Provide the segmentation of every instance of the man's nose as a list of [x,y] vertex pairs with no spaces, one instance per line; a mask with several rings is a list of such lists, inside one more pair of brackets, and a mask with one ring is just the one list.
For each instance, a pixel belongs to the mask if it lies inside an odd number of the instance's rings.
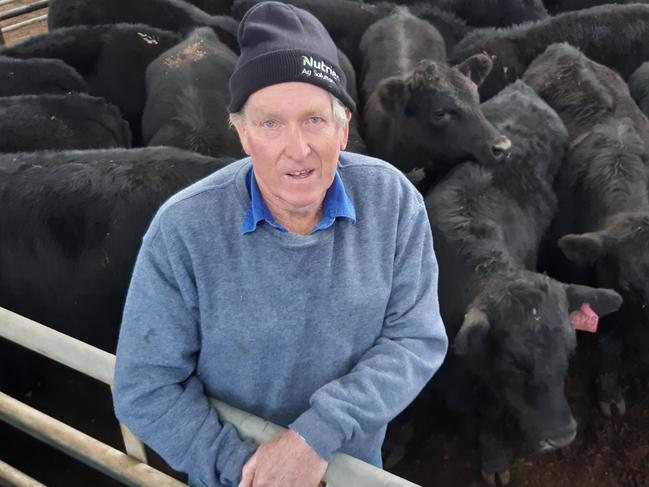
[[299,127],[291,127],[287,134],[285,146],[285,152],[287,156],[293,159],[298,160],[304,159],[310,152],[308,141]]

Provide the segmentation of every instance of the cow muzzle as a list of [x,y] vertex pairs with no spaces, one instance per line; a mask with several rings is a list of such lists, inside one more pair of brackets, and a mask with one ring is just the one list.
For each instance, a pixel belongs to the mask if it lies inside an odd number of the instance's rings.
[[566,447],[576,438],[577,430],[575,430],[559,436],[555,436],[551,438],[547,438],[539,441],[537,444],[537,450],[541,452],[547,452]]
[[512,144],[510,140],[506,136],[501,136],[496,139],[495,143],[491,147],[491,154],[496,162],[500,162],[504,160],[509,156]]

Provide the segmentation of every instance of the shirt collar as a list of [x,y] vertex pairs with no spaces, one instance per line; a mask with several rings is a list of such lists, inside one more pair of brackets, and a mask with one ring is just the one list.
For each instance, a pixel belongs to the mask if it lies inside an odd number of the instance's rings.
[[[347,218],[355,222],[356,218],[355,209],[345,190],[340,174],[337,169],[332,185],[328,189],[324,197],[321,221],[315,226],[311,233],[331,227],[337,218]],[[262,197],[252,167],[246,175],[246,184],[250,198],[250,205],[244,217],[240,230],[243,235],[255,231],[259,222],[264,221],[280,231],[287,232],[286,228],[276,222]]]

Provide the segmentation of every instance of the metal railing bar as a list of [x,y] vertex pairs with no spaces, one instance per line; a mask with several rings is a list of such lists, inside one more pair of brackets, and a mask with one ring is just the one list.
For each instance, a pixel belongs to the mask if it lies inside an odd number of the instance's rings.
[[0,0],[0,7],[6,5],[13,3],[15,3],[19,0]]
[[45,485],[37,481],[20,471],[0,460],[0,487],[46,487]]
[[0,307],[0,335],[9,340],[107,384],[112,386],[115,357],[109,353],[8,310]]
[[62,451],[118,481],[133,487],[181,487],[185,484],[81,432],[5,394],[0,391],[0,419],[38,439]]
[[[337,487],[349,486],[356,487],[418,487],[416,484],[348,455],[337,452],[325,475],[324,480]],[[285,431],[286,429],[275,424],[235,408],[211,397],[210,401],[217,410],[220,418],[232,424],[242,437],[252,439],[261,444],[269,441]]]
[[0,21],[1,21],[16,17],[38,10],[43,9],[48,7],[49,1],[39,1],[41,2],[36,2],[30,5],[25,6],[17,8],[0,13]]
[[20,28],[39,22],[47,19],[47,14],[29,19],[25,21],[10,25],[1,29],[2,34],[9,32],[20,29]]
[[[27,348],[93,377],[112,386],[115,361],[115,356],[83,342],[51,329],[34,321],[0,307],[0,337],[6,338]],[[350,486],[357,487],[416,487],[418,485],[343,453],[336,453],[328,468],[324,480],[338,487]],[[260,444],[268,441],[286,429],[223,403],[213,398],[209,398],[221,418],[233,424],[241,436],[249,438]]]

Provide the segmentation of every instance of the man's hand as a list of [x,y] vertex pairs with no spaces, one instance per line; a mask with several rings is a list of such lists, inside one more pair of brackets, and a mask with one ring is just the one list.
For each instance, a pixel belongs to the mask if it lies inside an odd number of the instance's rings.
[[323,459],[304,441],[294,432],[290,429],[272,441],[261,445],[244,466],[242,470],[242,477],[239,487],[318,487],[329,464]]

